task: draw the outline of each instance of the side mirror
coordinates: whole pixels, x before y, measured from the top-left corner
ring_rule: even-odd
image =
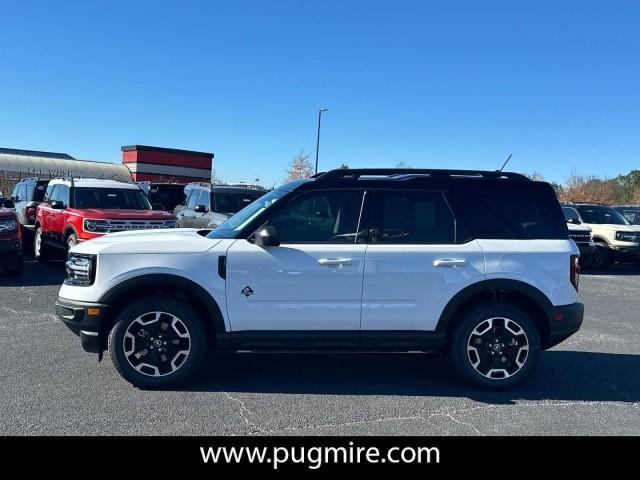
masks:
[[[203,213],[207,212],[207,210],[205,206],[203,205],[196,205],[194,209],[195,212],[198,213]]]
[[[3,203],[4,208],[11,209],[15,208],[15,206],[14,202],[10,199],[5,199]]]
[[[55,200],[50,203],[50,206],[52,209],[61,210],[65,208],[63,202],[59,200]]]
[[[580,225],[581,223],[581,221],[580,220],[576,218],[573,218],[569,220],[569,223],[576,225]]]
[[[254,234],[254,240],[255,244],[261,247],[279,246],[280,244],[279,236],[277,230],[274,226],[265,226]]]

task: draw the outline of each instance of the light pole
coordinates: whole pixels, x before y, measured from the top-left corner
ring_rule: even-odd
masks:
[[[329,109],[325,108],[320,108],[319,111],[318,119],[317,140],[316,151],[315,168],[315,172],[317,175],[318,171],[318,159],[319,155],[320,133],[322,113],[327,111]]]

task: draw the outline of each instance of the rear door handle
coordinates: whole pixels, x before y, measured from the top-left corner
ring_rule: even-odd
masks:
[[[434,260],[433,264],[435,267],[444,266],[462,266],[466,264],[466,260],[464,259],[460,259],[448,258],[446,259],[440,259]]]
[[[349,265],[353,262],[351,258],[340,258],[332,259],[326,258],[322,258],[317,261],[322,265]]]

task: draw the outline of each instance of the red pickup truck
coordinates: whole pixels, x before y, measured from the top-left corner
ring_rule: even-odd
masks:
[[[4,271],[7,275],[17,276],[21,274],[23,269],[23,261],[20,223],[14,211],[0,207],[0,269]]]
[[[47,261],[51,256],[54,249],[68,249],[80,242],[110,233],[141,229],[151,229],[174,228],[179,225],[172,214],[160,211],[154,211],[144,193],[137,185],[110,180],[82,179],[74,180],[56,179],[49,182],[43,201],[37,208],[34,241],[34,255],[37,261]]]

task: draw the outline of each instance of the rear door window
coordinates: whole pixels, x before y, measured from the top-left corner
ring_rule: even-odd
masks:
[[[377,191],[375,197],[374,222],[376,226],[372,235],[372,242],[391,244],[450,244],[455,243],[456,221],[442,194],[438,192],[412,191]]]

